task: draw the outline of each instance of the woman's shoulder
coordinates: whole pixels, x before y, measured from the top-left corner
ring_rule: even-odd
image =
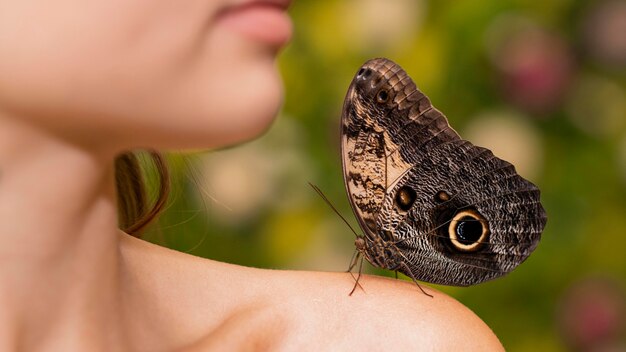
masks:
[[[231,349],[278,350],[432,350],[502,350],[500,343],[488,326],[469,309],[449,296],[426,286],[422,286],[432,297],[425,295],[414,283],[375,276],[362,275],[359,281],[360,286],[349,296],[355,281],[349,273],[271,270],[251,268],[212,261],[172,251],[152,245],[142,245],[131,239],[129,253],[139,265],[150,269],[150,280],[159,286],[157,294],[166,298],[155,297],[155,303],[172,306],[158,309],[166,315],[159,320],[177,324],[177,330],[189,332],[184,339],[197,342],[191,344],[193,350]],[[176,318],[168,321],[169,314],[177,314]]]
[[[279,272],[276,280],[283,281],[284,292],[276,307],[286,305],[293,315],[295,338],[289,341],[298,351],[309,341],[316,341],[334,350],[480,350],[503,350],[501,344],[488,326],[469,309],[454,299],[422,284],[423,289],[433,297],[425,295],[414,283],[376,276],[362,275],[359,281],[360,286],[349,296],[355,281],[349,273],[302,272]]]

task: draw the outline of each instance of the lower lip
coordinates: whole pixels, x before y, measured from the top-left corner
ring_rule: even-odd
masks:
[[[270,4],[258,3],[252,3],[233,8],[223,12],[220,16],[220,21],[224,26],[256,41],[259,41],[277,47],[285,46],[291,38],[292,30],[292,23],[285,9]]]

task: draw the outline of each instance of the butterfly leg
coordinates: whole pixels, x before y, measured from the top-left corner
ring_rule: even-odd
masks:
[[[358,250],[355,250],[351,259],[350,262],[349,268],[345,271],[351,273],[353,268],[355,267],[359,258],[361,254]]]
[[[354,292],[356,290],[357,286],[359,287],[365,292],[364,288],[360,285],[359,281],[361,276],[362,270],[363,261],[363,257],[361,257],[360,259],[358,274],[356,278],[355,279],[355,284],[353,288],[349,294],[350,297]],[[354,275],[350,272],[353,277],[354,279]]]
[[[354,275],[351,270],[355,267],[358,260],[361,254],[357,249],[353,255],[351,259],[351,263],[349,267],[346,272],[350,273],[350,274],[355,281],[356,282],[358,283],[358,279]]]
[[[413,275],[411,271],[406,264],[407,263],[401,262],[400,261],[400,265],[405,269],[405,271],[412,280],[422,292],[424,294],[432,298],[433,298],[433,296],[425,292],[424,290],[419,284]],[[396,270],[396,274],[397,276],[397,272]]]

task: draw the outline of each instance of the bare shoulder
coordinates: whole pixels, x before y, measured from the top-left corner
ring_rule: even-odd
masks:
[[[364,290],[357,289],[352,296],[348,295],[354,284],[352,277],[346,273],[291,271],[256,269],[212,261],[169,250],[133,239],[124,239],[123,253],[129,270],[128,291],[140,293],[136,298],[131,296],[127,299],[138,312],[132,315],[141,320],[140,326],[150,331],[161,331],[156,336],[148,335],[141,345],[145,346],[151,341],[162,341],[160,346],[187,346],[194,351],[253,349],[258,350],[336,350],[503,350],[501,344],[486,324],[465,306],[447,295],[423,285],[432,298],[423,294],[413,283],[374,276],[363,276],[360,282]]]
[[[449,350],[480,351],[503,350],[502,345],[489,327],[469,309],[454,299],[438,291],[422,285],[425,290],[434,297],[425,296],[413,283],[373,276],[363,276],[360,282],[364,290],[358,288],[352,296],[348,296],[354,282],[350,275],[345,273],[329,273],[309,272],[291,273],[286,274],[290,286],[286,290],[295,295],[290,299],[283,298],[283,302],[296,302],[298,309],[293,309],[296,319],[293,337],[289,342],[298,350],[311,341],[326,344],[334,350]]]

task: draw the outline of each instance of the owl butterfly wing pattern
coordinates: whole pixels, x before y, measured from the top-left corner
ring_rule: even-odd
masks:
[[[341,143],[344,180],[350,203],[364,233],[364,245],[360,250],[373,265],[402,272],[415,279],[438,284],[465,286],[480,283],[506,274],[523,262],[536,247],[546,223],[546,214],[539,201],[540,193],[537,187],[517,174],[513,165],[496,157],[488,150],[464,140],[450,127],[446,118],[417,87],[401,67],[387,59],[374,59],[367,62],[359,69],[350,86],[344,103],[341,126]]]

